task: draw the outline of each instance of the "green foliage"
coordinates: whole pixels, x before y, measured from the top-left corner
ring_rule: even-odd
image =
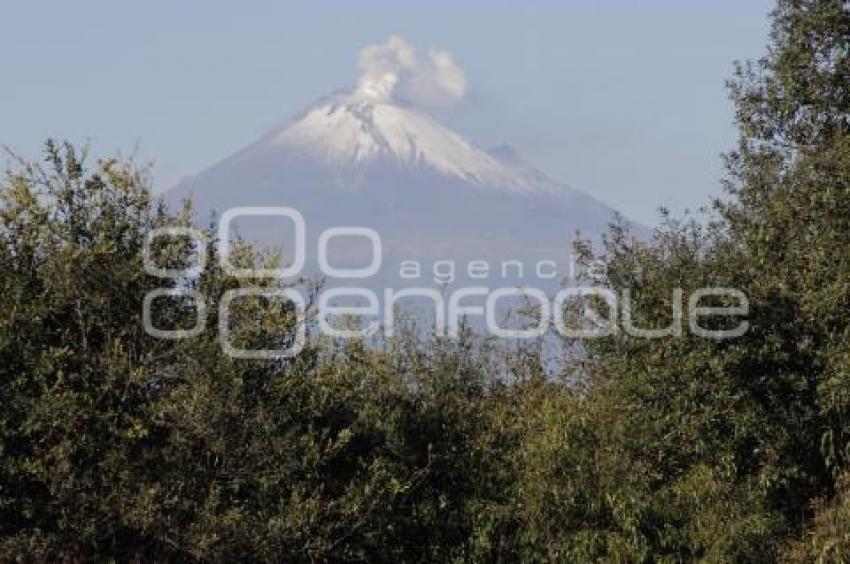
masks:
[[[622,227],[613,226],[602,249],[611,286],[630,301],[635,326],[656,329],[670,324],[677,288],[687,296],[699,287],[737,287],[749,297],[748,333],[736,339],[712,341],[689,332],[657,339],[633,338],[623,332],[576,347],[559,380],[548,375],[533,345],[506,347],[465,333],[460,339],[424,338],[414,330],[379,346],[308,339],[308,346],[291,361],[238,360],[221,353],[216,306],[226,291],[241,287],[280,287],[277,281],[232,279],[218,267],[216,243],[208,232],[208,264],[200,275],[167,282],[144,273],[143,242],[156,227],[192,225],[190,205],[174,215],[152,200],[145,169],[112,158],[90,165],[72,146],[48,143],[43,164],[20,162],[0,188],[0,555],[4,560],[309,561],[615,561],[620,562],[845,561],[850,537],[846,480],[850,439],[850,26],[850,5],[836,0],[780,0],[773,15],[772,43],[765,59],[740,67],[730,87],[741,132],[738,148],[726,156],[728,198],[717,201],[707,221],[665,219],[650,242],[637,242]],[[198,291],[207,297],[207,330],[187,340],[152,339],[142,328],[142,303],[147,291],[169,285]],[[233,343],[269,349],[292,341],[296,328],[293,312],[284,302],[244,299],[230,312]],[[176,298],[153,308],[157,326],[190,329],[198,313],[191,301]],[[158,264],[179,269],[194,252],[188,239],[158,238],[151,248]],[[234,260],[244,266],[275,263],[279,258],[240,242]],[[584,259],[594,258],[589,245],[578,245]]]
[[[808,529],[802,537],[789,544],[786,554],[786,559],[790,562],[845,563],[850,559],[850,514],[850,501],[847,496],[847,475],[840,477],[837,483],[837,492],[831,500],[820,499],[813,504],[816,512]]]
[[[45,166],[25,163],[7,179],[0,211],[0,246],[3,260],[0,329],[0,450],[0,553],[7,557],[82,559],[95,554],[123,559],[226,560],[249,557],[267,560],[447,560],[461,553],[471,527],[466,502],[482,489],[480,451],[473,446],[483,424],[484,365],[468,343],[409,343],[407,355],[385,355],[356,344],[340,349],[310,346],[291,362],[235,360],[221,353],[214,322],[199,338],[171,341],[148,337],[142,327],[142,301],[146,293],[165,284],[144,273],[141,244],[155,226],[189,225],[189,209],[174,218],[152,203],[144,174],[130,163],[100,161],[91,173],[72,147],[47,144]],[[244,299],[231,312],[232,341],[238,346],[277,347],[294,335],[294,318],[284,305]],[[173,281],[173,285],[198,289],[215,305],[226,290],[247,284],[224,276],[210,241],[211,261],[199,277]],[[177,268],[193,253],[186,240],[158,238],[153,253],[159,264]],[[172,303],[155,312],[157,326],[192,327],[196,308]],[[245,265],[270,260],[243,244],[234,260]],[[249,280],[248,286],[274,283]]]

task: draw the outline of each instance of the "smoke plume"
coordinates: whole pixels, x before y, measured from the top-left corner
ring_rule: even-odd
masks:
[[[361,50],[358,62],[359,78],[356,90],[361,95],[384,101],[403,100],[426,106],[442,106],[449,105],[462,99],[466,91],[466,81],[465,74],[448,51],[433,49],[428,50],[426,56],[420,58],[413,45],[398,35],[392,35],[386,43],[367,46]]]

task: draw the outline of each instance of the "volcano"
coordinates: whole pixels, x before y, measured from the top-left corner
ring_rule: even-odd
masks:
[[[418,262],[423,268],[422,280],[408,281],[407,285],[434,282],[427,274],[435,263],[483,261],[490,263],[489,276],[501,277],[504,262],[522,263],[505,277],[533,278],[539,261],[556,263],[563,274],[577,233],[595,241],[614,217],[615,211],[589,194],[553,180],[523,160],[512,148],[506,145],[486,151],[421,110],[354,91],[324,98],[278,129],[194,177],[187,178],[167,194],[171,202],[190,196],[201,220],[239,206],[285,206],[296,209],[306,218],[308,266],[321,230],[333,227],[363,226],[376,230],[383,244],[382,277],[397,278],[400,264]],[[340,239],[330,253],[341,267],[367,262],[370,249],[358,241]],[[264,243],[280,243],[287,250],[279,225],[253,220],[238,227],[246,237]]]

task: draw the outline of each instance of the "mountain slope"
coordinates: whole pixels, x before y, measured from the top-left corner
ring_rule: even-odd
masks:
[[[315,241],[323,228],[342,226],[367,226],[379,232],[384,246],[384,273],[392,278],[402,260],[418,260],[427,272],[428,265],[441,260],[523,261],[532,270],[536,261],[549,260],[566,265],[570,256],[570,243],[577,230],[594,239],[610,222],[615,211],[587,194],[555,182],[520,159],[512,149],[503,146],[491,152],[484,151],[429,116],[410,108],[353,94],[325,98],[280,129],[272,132],[252,145],[177,186],[168,196],[173,201],[191,194],[202,219],[235,206],[291,206],[303,213],[308,227],[308,257],[315,257]],[[264,242],[283,241],[283,231],[270,220],[239,224],[240,232]],[[363,245],[341,239],[331,256],[342,263],[363,264]]]
[[[388,103],[380,103],[365,99],[337,97],[312,108],[302,117],[284,129],[272,135],[269,141],[284,150],[303,152],[340,170],[364,168],[382,160],[395,162],[409,169],[426,168],[472,184],[525,193],[556,192],[558,187],[553,183],[539,183],[531,181],[512,166],[479,149],[460,136],[424,114]]]

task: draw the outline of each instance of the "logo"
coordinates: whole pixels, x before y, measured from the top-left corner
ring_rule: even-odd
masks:
[[[458,337],[463,318],[481,318],[488,335],[505,339],[534,339],[553,332],[568,339],[598,339],[622,333],[634,338],[652,339],[682,336],[686,327],[696,337],[719,340],[740,337],[748,330],[749,300],[739,289],[720,287],[699,288],[686,297],[680,287],[671,293],[671,322],[665,327],[637,327],[633,320],[633,302],[629,288],[618,292],[606,284],[605,264],[595,260],[584,273],[593,283],[564,287],[550,297],[543,289],[525,285],[494,288],[479,285],[461,286],[448,292],[429,287],[383,288],[382,293],[360,283],[324,289],[319,295],[315,315],[319,332],[327,337],[344,339],[372,337],[380,332],[387,338],[394,336],[397,306],[400,299],[421,298],[433,303],[434,333],[438,336]],[[227,275],[239,279],[271,279],[285,281],[302,275],[306,262],[306,222],[297,210],[287,207],[237,207],[224,212],[218,227],[218,264]],[[218,303],[218,339],[224,354],[240,359],[277,359],[295,357],[306,345],[307,299],[296,287],[245,287],[226,291]],[[321,275],[336,281],[361,281],[374,278],[382,269],[383,247],[379,233],[367,227],[334,227],[322,231],[318,238],[316,261]],[[240,217],[282,217],[294,224],[293,262],[278,268],[242,268],[232,264],[233,247],[229,235],[233,221]],[[150,276],[177,281],[198,277],[207,266],[207,243],[204,231],[186,227],[163,227],[149,232],[143,250],[144,269]],[[143,322],[147,334],[160,339],[190,339],[205,332],[208,304],[201,292],[177,286],[152,290],[143,300]],[[254,297],[284,303],[295,315],[295,333],[291,343],[283,349],[241,349],[232,343],[231,311],[234,304]],[[196,325],[188,330],[159,329],[153,325],[153,302],[174,297],[191,299],[196,311]],[[152,250],[157,239],[188,237],[195,251],[192,264],[182,269],[162,268],[155,263]],[[332,239],[364,238],[371,247],[369,262],[356,268],[342,268],[331,264],[328,248]],[[500,304],[510,299],[523,301],[533,312],[534,323],[520,328],[500,326]],[[525,265],[518,261],[504,261],[497,267],[483,260],[472,260],[465,267],[469,279],[484,278],[496,271],[506,277],[510,269],[522,279]],[[457,264],[451,260],[440,260],[433,262],[434,281],[446,287],[455,281]],[[414,279],[423,276],[418,260],[402,260],[398,272],[400,279]],[[557,276],[555,260],[542,260],[533,265],[538,279],[551,279]],[[707,329],[702,321],[719,317],[733,318],[739,323],[730,329]],[[338,327],[333,323],[341,319],[358,319],[358,327]],[[339,305],[339,301],[356,301],[358,305]],[[573,278],[575,267],[571,262],[570,273]]]

